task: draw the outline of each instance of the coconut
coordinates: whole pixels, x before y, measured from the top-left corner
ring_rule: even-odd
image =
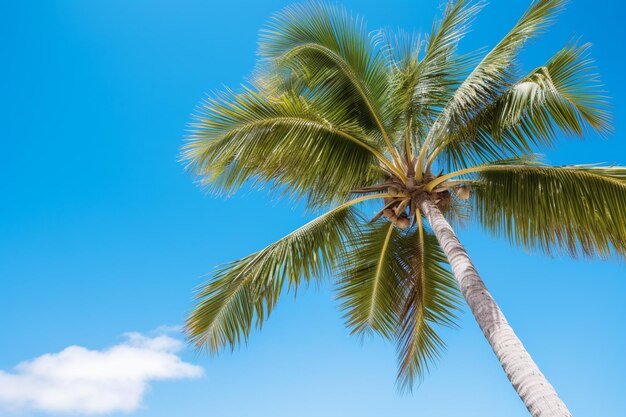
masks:
[[[451,196],[449,192],[447,190],[436,194],[433,199],[435,203],[441,212],[446,213],[450,207],[451,200]]]
[[[408,228],[410,225],[410,220],[406,217],[403,216],[398,218],[395,224],[400,228]]]
[[[395,197],[399,195],[400,193],[399,189],[398,189],[394,187],[389,187],[388,190],[388,194],[393,197]]]
[[[388,218],[395,217],[396,217],[395,213],[392,209],[388,208],[383,210],[383,215]]]

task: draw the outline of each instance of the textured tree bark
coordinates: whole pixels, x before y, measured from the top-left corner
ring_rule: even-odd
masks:
[[[461,291],[482,331],[500,362],[508,378],[533,417],[571,417],[571,414],[552,386],[541,372],[516,335],[484,284],[470,258],[446,219],[427,194],[421,194],[419,201],[419,206],[426,217],[448,259]]]

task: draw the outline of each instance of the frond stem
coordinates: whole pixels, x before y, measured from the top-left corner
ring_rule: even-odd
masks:
[[[448,116],[445,114],[440,114],[436,121],[434,123],[422,145],[415,165],[416,177],[417,180],[422,180],[424,171],[424,161],[426,157],[428,149],[432,140],[435,135],[434,132],[439,129],[439,124],[443,123],[442,118]]]
[[[411,141],[411,140],[412,118],[410,118],[408,123],[407,126],[405,137],[405,153],[407,164],[408,166],[412,165],[413,161],[412,162],[413,152]]]
[[[389,245],[394,227],[394,223],[389,222],[389,229],[385,238],[381,252],[378,262],[374,279],[374,287],[372,293],[369,315],[368,316],[368,320],[370,324],[375,310],[375,301],[377,296],[380,277],[382,271],[383,265],[383,261],[386,255],[386,252]]]
[[[341,136],[347,139],[355,142],[361,144],[364,148],[368,150],[389,170],[400,177],[406,179],[405,175],[399,167],[401,165],[395,165],[388,160],[385,156],[369,145],[359,140],[353,136],[347,133],[338,130],[337,133]]]
[[[337,211],[344,209],[348,207],[368,200],[380,198],[384,199],[385,198],[392,198],[392,195],[387,193],[379,193],[381,194],[376,194],[363,196],[353,199],[336,207],[332,209],[324,215]]]
[[[431,192],[438,185],[444,182],[448,179],[471,173],[474,173],[486,171],[509,170],[515,168],[523,168],[564,169],[576,169],[572,166],[545,166],[513,165],[506,165],[479,165],[455,171],[438,177],[426,184],[424,190],[427,192]],[[609,177],[599,176],[601,178],[622,186],[626,186],[624,182]],[[598,174],[588,171],[584,171],[585,175],[594,176],[595,178]]]
[[[427,183],[425,187],[425,191],[430,193],[436,186],[451,178],[470,173],[474,173],[482,171],[488,169],[492,169],[498,167],[493,165],[480,165],[455,171],[438,177]]]
[[[444,148],[443,143],[442,145],[435,147],[435,148],[428,158],[426,162],[426,169],[430,169],[434,161],[438,155],[443,149]]]

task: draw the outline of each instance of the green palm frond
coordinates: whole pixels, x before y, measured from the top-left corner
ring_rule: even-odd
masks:
[[[458,48],[458,43],[462,40],[469,30],[471,24],[478,13],[484,7],[484,2],[480,1],[473,3],[469,0],[450,0],[447,4],[442,18],[440,22],[435,22],[428,40],[424,57],[420,63],[421,66],[420,71],[427,74],[435,71],[427,68],[433,64],[435,69],[440,65],[446,65],[453,61],[453,57]],[[446,72],[455,72],[453,71],[443,71]]]
[[[338,297],[341,302],[341,307],[345,312],[347,326],[352,329],[352,333],[361,334],[374,331],[390,338],[395,333],[397,320],[397,304],[400,297],[400,282],[404,273],[402,262],[402,255],[406,249],[405,242],[405,235],[402,230],[397,228],[390,222],[377,222],[371,225],[365,225],[356,233],[352,237],[346,257],[343,261],[343,270],[338,289]]]
[[[238,94],[229,93],[216,100],[211,100],[203,105],[190,141],[184,148],[183,158],[191,169],[216,191],[234,191],[247,182],[262,185],[269,182],[282,187],[282,191],[297,198],[306,197],[310,206],[319,207],[347,197],[353,189],[375,181],[381,176],[380,162],[384,160],[375,143],[370,142],[360,129],[341,116],[341,112],[318,101],[314,101],[288,94],[273,98],[247,89]]]
[[[205,347],[214,353],[226,346],[234,347],[247,339],[253,325],[260,327],[275,305],[286,283],[295,290],[303,280],[308,283],[312,279],[321,277],[341,259],[345,250],[345,242],[357,225],[358,217],[352,208],[341,206],[317,218],[260,251],[226,265],[217,270],[212,279],[200,288],[197,297],[198,303],[187,319],[186,328],[189,339],[198,347]]]
[[[434,159],[445,146],[446,142],[446,134],[452,126],[460,126],[470,121],[486,105],[490,104],[512,84],[514,75],[513,68],[518,52],[528,39],[538,34],[550,24],[555,13],[563,3],[563,0],[535,0],[517,23],[511,30],[480,62],[456,91],[429,132],[425,147],[420,154],[420,166],[430,149],[426,149],[434,144],[434,149],[430,155],[428,164],[432,163]]]
[[[377,33],[377,41],[385,52],[389,63],[388,73],[389,83],[387,97],[382,109],[383,117],[391,133],[393,141],[398,148],[405,150],[405,155],[411,155],[414,148],[416,148],[419,132],[424,130],[428,120],[423,120],[425,115],[416,113],[416,104],[413,98],[419,79],[417,74],[418,58],[422,43],[420,37],[404,33],[394,33],[388,30],[382,30]]]
[[[589,43],[581,46],[569,45],[558,52],[544,65],[534,70],[511,87],[491,104],[462,126],[458,126],[446,140],[443,155],[448,167],[454,169],[502,158],[508,155],[524,154],[532,151],[533,146],[542,145],[551,145],[555,139],[555,126],[559,127],[564,133],[572,135],[582,135],[590,128],[601,134],[610,131],[610,119],[606,99],[603,95],[599,78],[592,70],[593,61],[588,57]]]
[[[538,249],[548,253],[565,252],[573,256],[582,255],[588,256],[597,255],[605,257],[614,252],[626,256],[626,168],[572,165],[559,167],[518,165],[499,165],[480,168],[478,183],[474,188],[477,217],[481,224],[497,236],[503,236],[513,243],[529,249]]]
[[[404,294],[399,316],[399,330],[397,338],[399,363],[398,382],[401,389],[411,389],[414,382],[420,379],[428,372],[430,364],[440,357],[445,344],[436,331],[436,326],[455,326],[456,315],[461,299],[455,279],[449,269],[447,260],[434,234],[418,229],[407,237],[407,249],[406,268],[411,272],[405,276],[409,279],[403,283]]]
[[[375,332],[397,342],[399,363],[398,384],[403,389],[409,389],[428,369],[429,364],[439,357],[445,345],[436,332],[436,326],[453,326],[460,298],[456,282],[448,268],[447,260],[434,235],[414,227],[407,232],[388,222],[378,222],[364,227],[354,235],[343,265],[344,270],[338,286],[338,297],[352,333],[360,334]]]
[[[448,2],[442,20],[434,24],[431,34],[425,42],[420,41],[419,37],[394,35],[387,31],[382,34],[381,43],[387,46],[386,51],[391,63],[390,72],[390,93],[385,105],[386,116],[392,126],[411,126],[413,140],[422,140],[425,132],[439,111],[449,99],[459,83],[461,74],[465,70],[466,58],[456,56],[458,43],[466,34],[473,19],[482,7],[482,2],[475,4],[465,0]],[[423,44],[425,44],[424,57],[419,57]],[[397,135],[399,141],[404,141],[404,134]],[[420,145],[415,143],[416,148]]]
[[[422,113],[427,113],[431,121],[449,101],[459,85],[463,74],[469,63],[469,56],[457,56],[458,43],[462,40],[469,30],[472,22],[484,5],[482,1],[474,3],[466,0],[448,1],[442,20],[434,25],[426,46],[424,57],[420,61],[416,69],[417,82],[413,92],[413,100]]]
[[[603,91],[599,76],[593,72],[593,62],[588,53],[591,44],[587,43],[579,47],[575,44],[569,45],[560,51],[551,58],[545,67],[539,69],[529,76],[526,82],[534,83],[539,86],[545,91],[543,99],[551,117],[562,130],[568,133],[579,135],[584,135],[586,125],[594,130],[603,134],[608,133],[611,129],[611,118],[607,109],[608,103]]]
[[[386,63],[383,55],[368,32],[363,19],[349,15],[345,9],[322,3],[309,2],[290,6],[274,16],[269,26],[261,33],[260,52],[272,72],[283,72],[283,78],[306,88],[298,93],[302,95],[318,94],[322,91],[339,106],[349,111],[352,118],[365,129],[376,129],[381,140],[385,139],[386,130],[381,115],[381,109],[388,89]]]

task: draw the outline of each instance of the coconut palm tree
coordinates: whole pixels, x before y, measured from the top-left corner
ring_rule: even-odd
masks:
[[[553,145],[559,137],[609,132],[610,120],[597,76],[593,74],[587,45],[568,44],[544,64],[523,76],[516,62],[520,50],[529,39],[544,31],[562,5],[562,0],[535,0],[504,38],[489,53],[457,54],[457,46],[483,4],[460,0],[449,2],[427,37],[367,31],[364,21],[335,6],[313,3],[291,6],[274,16],[261,35],[259,64],[249,83],[237,91],[229,90],[201,104],[189,142],[185,146],[182,157],[204,185],[217,192],[232,192],[242,186],[270,185],[277,193],[305,202],[310,210],[324,214],[256,253],[222,266],[199,290],[197,304],[187,319],[186,330],[191,342],[214,353],[248,339],[251,329],[262,325],[283,293],[332,273],[348,328],[356,334],[375,332],[396,342],[399,361],[398,385],[408,389],[440,354],[445,344],[436,331],[454,324],[460,299],[464,298],[516,391],[534,417],[572,415],[524,348],[481,279],[470,258],[451,227],[472,220],[517,245],[542,252],[604,257],[626,254],[626,167],[588,165],[548,166],[534,154],[539,147]]]

